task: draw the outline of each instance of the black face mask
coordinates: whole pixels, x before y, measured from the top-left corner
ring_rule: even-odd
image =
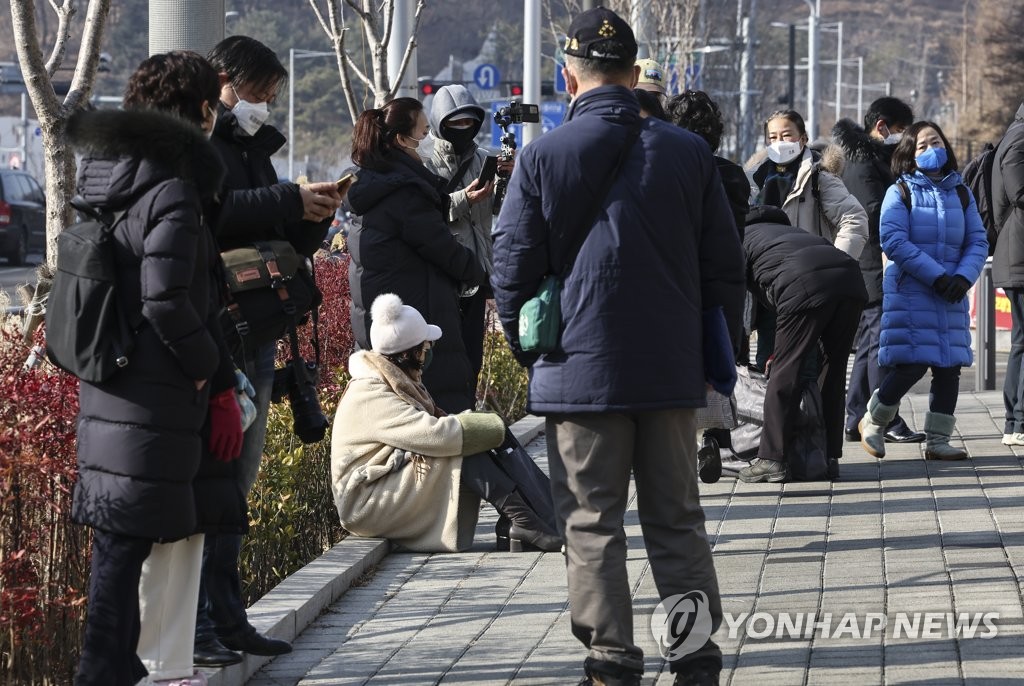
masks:
[[[452,143],[454,150],[457,154],[461,154],[470,149],[479,130],[479,127],[474,126],[464,129],[456,129],[448,127],[443,127],[442,134],[443,138]]]

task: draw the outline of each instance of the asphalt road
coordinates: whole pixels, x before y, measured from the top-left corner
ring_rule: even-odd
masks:
[[[4,291],[9,297],[9,306],[20,306],[22,302],[16,291],[17,286],[25,283],[34,284],[36,279],[36,268],[43,257],[39,254],[30,254],[26,266],[8,266],[5,262],[0,262],[0,290]]]

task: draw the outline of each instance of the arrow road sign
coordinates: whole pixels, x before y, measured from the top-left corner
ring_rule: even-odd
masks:
[[[500,83],[500,73],[497,67],[492,64],[481,64],[474,69],[473,79],[478,88],[486,90],[497,88]]]

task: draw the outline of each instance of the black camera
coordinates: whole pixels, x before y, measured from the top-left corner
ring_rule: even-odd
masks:
[[[503,162],[513,159],[517,145],[515,139],[515,134],[508,129],[512,124],[540,123],[540,109],[538,105],[532,104],[524,104],[514,100],[507,106],[499,108],[493,115],[494,121],[502,130],[504,134],[500,137],[501,149],[497,159]],[[504,170],[498,170],[495,184],[492,211],[494,215],[499,214],[507,188],[509,172]]]
[[[319,377],[319,370],[316,364],[306,362],[300,357],[287,362],[284,367],[276,369],[271,397],[273,402],[281,402],[287,395],[293,416],[293,433],[305,444],[316,443],[323,439],[326,433],[329,423],[321,408],[318,395],[316,391]]]

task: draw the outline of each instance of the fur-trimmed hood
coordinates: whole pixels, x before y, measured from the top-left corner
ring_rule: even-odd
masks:
[[[67,128],[68,140],[72,147],[83,154],[79,178],[79,190],[90,202],[109,207],[122,206],[157,183],[168,178],[177,178],[192,182],[203,199],[213,198],[220,191],[224,176],[224,166],[217,152],[197,126],[166,113],[148,110],[123,111],[119,110],[79,111],[70,118]]]
[[[835,125],[832,131],[834,143],[841,147],[847,159],[853,162],[864,162],[876,159],[889,159],[885,150],[886,146],[882,142],[871,137],[863,128],[848,118],[839,120]]]
[[[841,178],[845,166],[845,157],[844,152],[839,146],[832,144],[823,144],[819,142],[805,146],[812,151],[813,161],[818,164],[819,168]],[[744,166],[745,171],[752,173],[768,160],[766,147],[762,147],[749,157]]]

